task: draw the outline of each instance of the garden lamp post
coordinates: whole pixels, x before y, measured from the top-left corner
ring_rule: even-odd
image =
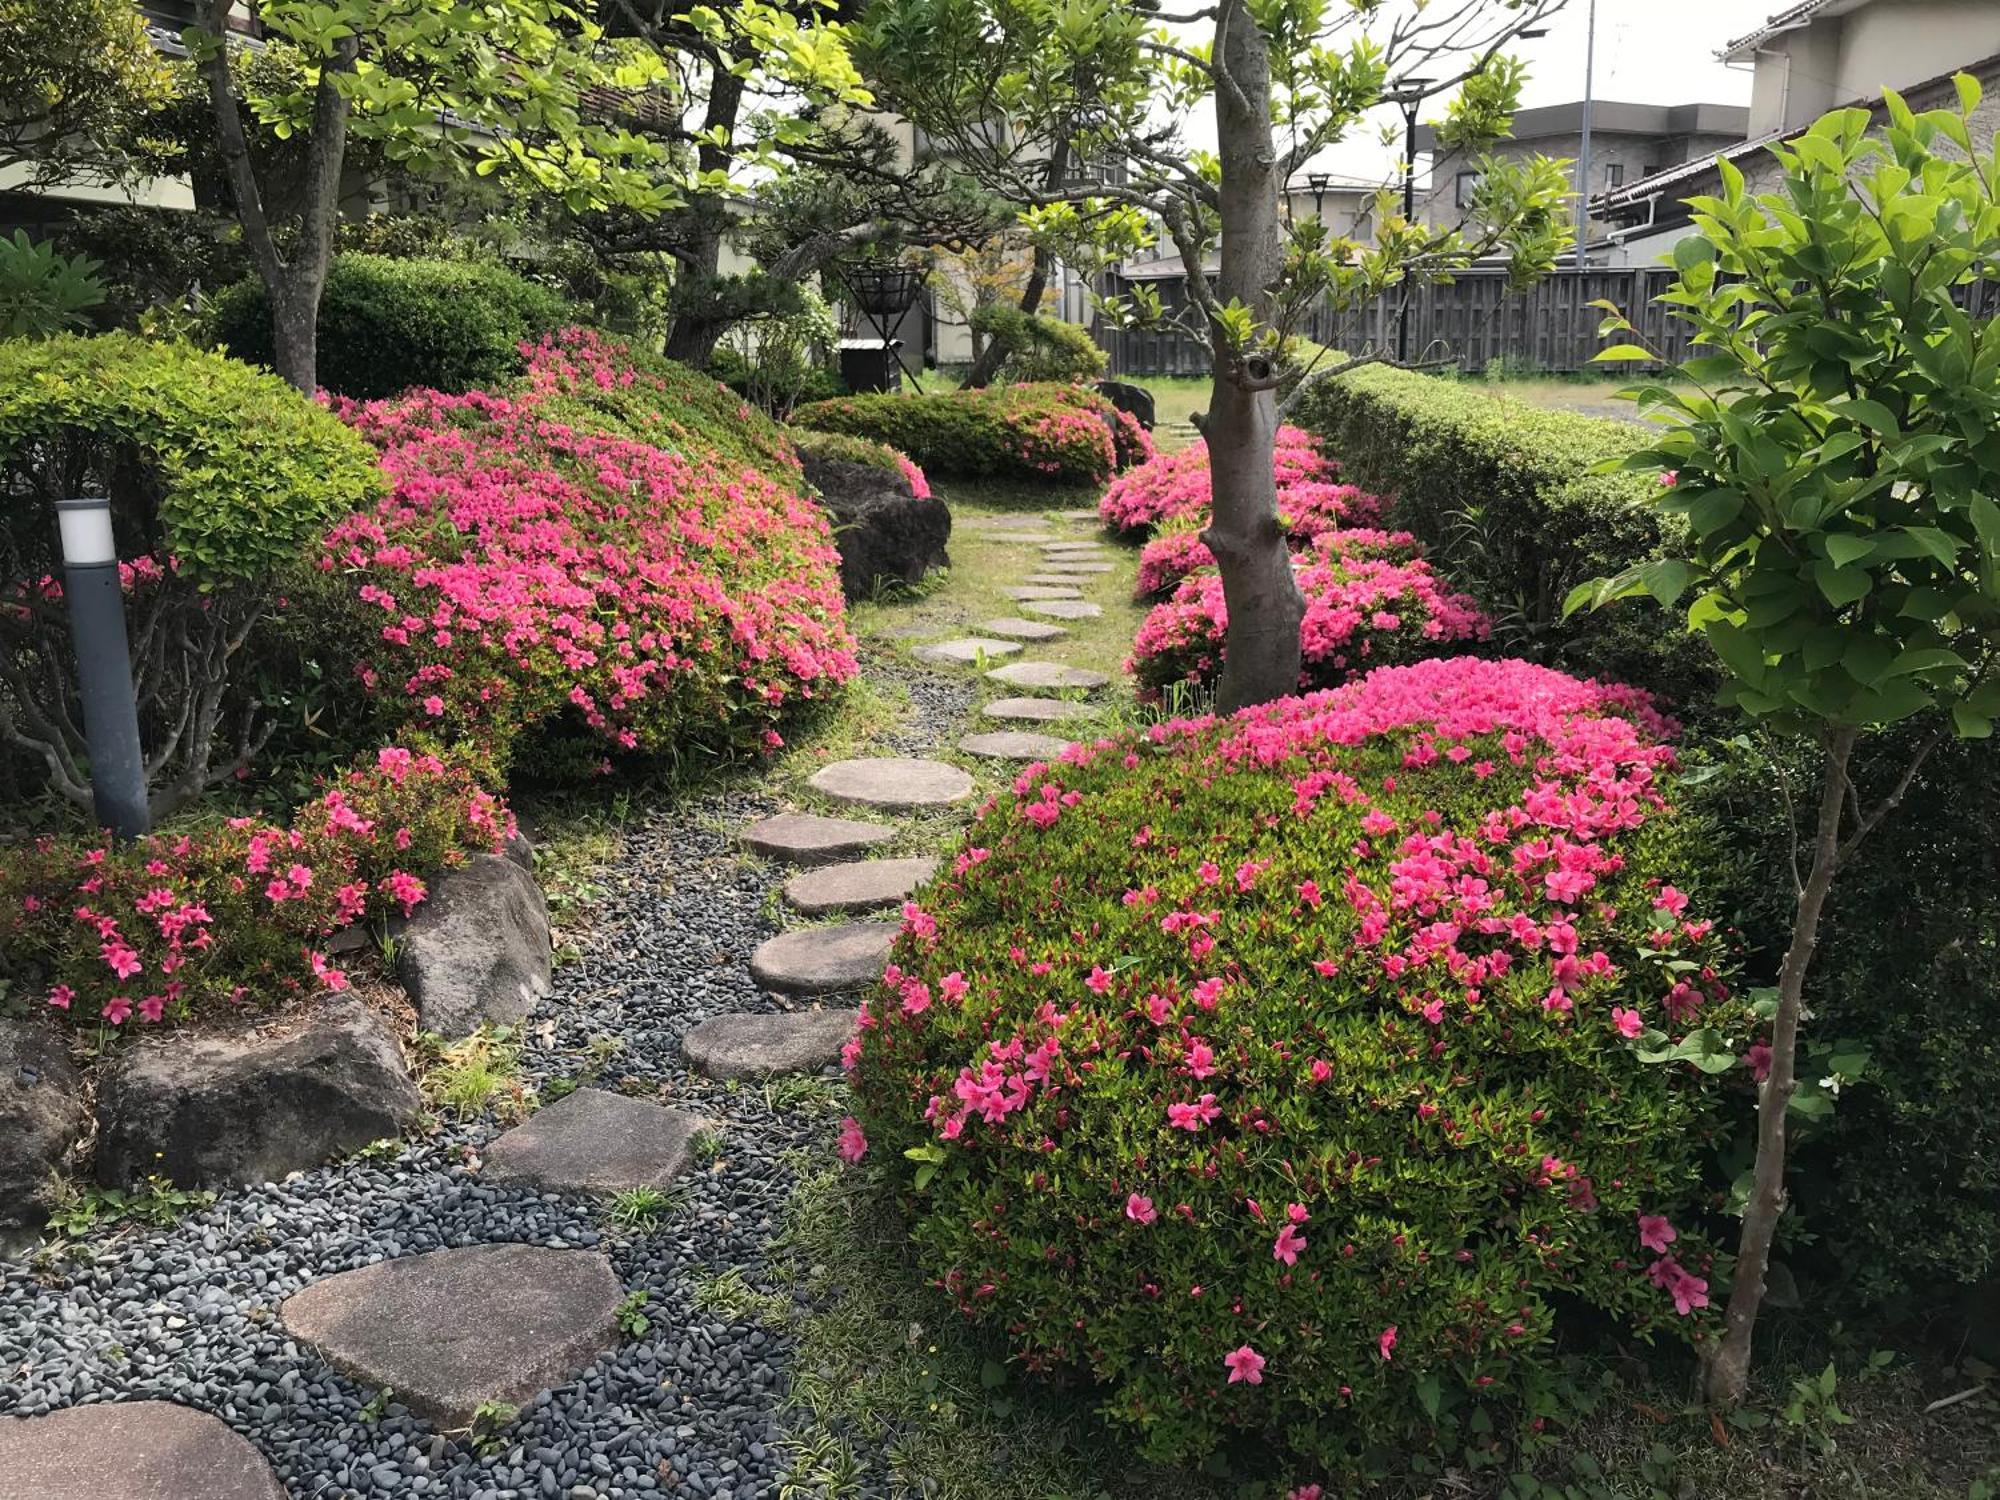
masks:
[[[98,823],[122,839],[134,839],[150,830],[146,778],[140,740],[122,593],[109,499],[102,496],[61,500],[55,503],[95,810]]]
[[[1416,152],[1418,113],[1426,96],[1424,90],[1436,80],[1424,77],[1407,77],[1396,81],[1396,93],[1389,97],[1403,112],[1405,128],[1403,175],[1402,215],[1406,222],[1414,219],[1414,159]],[[1409,287],[1405,285],[1398,315],[1397,363],[1408,363],[1408,305]]]
[[[1323,199],[1332,179],[1331,174],[1324,172],[1307,173],[1307,183],[1313,197],[1315,206],[1315,219],[1323,223]]]

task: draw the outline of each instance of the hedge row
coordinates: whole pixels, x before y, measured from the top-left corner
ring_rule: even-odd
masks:
[[[874,394],[814,403],[799,408],[792,417],[795,426],[870,439],[903,452],[933,477],[1024,480],[1046,484],[1102,484],[1121,470],[1153,456],[1151,439],[1134,419],[1091,391],[1073,385],[1035,384],[927,394]]]
[[[1706,645],[1653,612],[1634,609],[1562,620],[1562,605],[1572,587],[1673,547],[1657,513],[1639,503],[1652,478],[1591,472],[1597,464],[1639,447],[1644,430],[1626,423],[1537,408],[1430,375],[1371,366],[1311,388],[1294,416],[1339,456],[1343,479],[1393,501],[1393,523],[1417,534],[1441,569],[1481,602],[1493,619],[1499,645],[1579,675],[1645,685],[1681,706],[1705,704],[1715,680],[1714,660]]]

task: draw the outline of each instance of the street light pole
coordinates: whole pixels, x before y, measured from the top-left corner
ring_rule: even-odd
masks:
[[[1434,80],[1426,78],[1405,78],[1397,82],[1398,93],[1391,97],[1403,109],[1405,128],[1403,175],[1402,214],[1406,223],[1414,219],[1414,159],[1416,151],[1417,115],[1425,96],[1422,90]],[[1407,364],[1409,339],[1408,316],[1409,287],[1405,283],[1398,315],[1397,358],[1399,363]]]
[[[150,831],[148,800],[116,547],[108,497],[59,500],[55,505],[65,572],[65,585],[97,822],[121,839],[132,840]]]
[[[1586,65],[1581,123],[1575,264],[1579,270],[1588,266],[1589,216],[1592,164],[1592,121],[1594,97],[1594,56],[1596,0],[1588,0]]]

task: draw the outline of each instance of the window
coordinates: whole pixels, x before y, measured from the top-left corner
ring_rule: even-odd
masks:
[[[1625,168],[1623,163],[1617,162],[1607,163],[1605,170],[1605,190],[1611,190],[1622,186],[1625,179]]]
[[[1645,165],[1642,171],[1642,178],[1650,178],[1656,175],[1663,169],[1656,163],[1650,163]]]
[[[1462,211],[1473,206],[1481,174],[1474,171],[1461,171],[1455,177],[1455,206]]]

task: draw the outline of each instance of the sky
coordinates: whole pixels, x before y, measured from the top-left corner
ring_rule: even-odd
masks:
[[[1770,12],[1783,9],[1787,0],[1597,0],[1594,98],[1657,104],[1697,102],[1748,104],[1749,72],[1724,67],[1713,56],[1726,42],[1756,28]],[[1571,0],[1548,24],[1548,36],[1517,44],[1529,71],[1522,104],[1529,107],[1575,101],[1583,98],[1589,0]],[[1314,165],[1373,179],[1391,171],[1401,149],[1380,146],[1375,129],[1364,127]],[[1202,145],[1212,144],[1212,126],[1190,120],[1189,135]],[[1401,118],[1390,109],[1381,113],[1384,124]]]

